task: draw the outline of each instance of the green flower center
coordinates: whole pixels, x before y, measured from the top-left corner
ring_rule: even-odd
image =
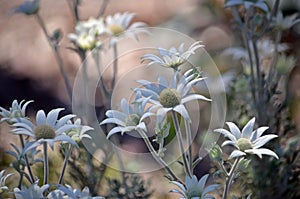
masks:
[[[251,141],[249,139],[245,138],[240,138],[239,140],[238,138],[237,145],[239,147],[240,151],[244,151],[243,152],[248,149],[252,149],[253,148],[252,145]]]
[[[180,104],[181,98],[181,97],[177,90],[175,89],[166,88],[161,92],[159,97],[159,101],[162,105],[163,107],[168,108],[174,107]]]
[[[37,127],[36,127],[34,131],[34,134],[36,138],[36,140],[43,139],[51,139],[55,138],[56,134],[54,128],[48,125],[41,125]]]
[[[140,117],[136,114],[132,114],[128,115],[128,116],[125,121],[126,126],[135,126],[139,124]]]
[[[107,27],[110,32],[115,36],[119,35],[125,31],[123,27],[119,25],[114,24],[112,25],[111,25]]]

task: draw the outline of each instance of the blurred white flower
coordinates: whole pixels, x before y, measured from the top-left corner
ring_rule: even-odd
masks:
[[[111,37],[110,44],[117,42],[120,37],[128,36],[130,37],[137,38],[136,34],[142,32],[147,32],[146,28],[145,30],[146,24],[142,22],[135,22],[131,23],[133,19],[136,14],[127,12],[124,13],[115,13],[117,14],[107,16],[104,21],[105,25],[106,31]]]
[[[188,61],[188,58],[193,54],[195,54],[195,50],[205,46],[200,44],[200,41],[197,42],[193,43],[185,52],[184,47],[184,43],[180,44],[180,45],[177,50],[174,46],[168,50],[164,48],[158,48],[159,54],[159,56],[152,54],[145,54],[145,55],[141,57],[142,62],[147,61],[151,61],[146,65],[149,66],[153,64],[158,64],[164,67],[171,68],[175,70],[177,70],[179,66]]]
[[[262,155],[266,155],[274,157],[278,159],[278,158],[277,154],[270,150],[265,148],[260,148],[264,145],[271,140],[277,137],[279,137],[278,136],[274,134],[270,134],[262,136],[262,134],[270,127],[261,127],[255,130],[253,130],[254,125],[255,121],[255,118],[252,118],[245,126],[242,130],[242,133],[239,129],[235,124],[231,122],[227,122],[228,128],[229,126],[230,131],[220,128],[221,129],[216,129],[215,132],[221,133],[221,134],[230,139],[223,142],[222,146],[229,145],[233,145],[236,149],[231,154],[229,158],[229,159],[244,156],[247,154],[254,154],[262,158]]]
[[[173,188],[170,192],[181,194],[183,197],[178,198],[181,199],[198,199],[215,198],[211,195],[208,195],[208,193],[216,190],[219,186],[220,185],[216,184],[208,185],[206,188],[205,185],[209,176],[210,175],[206,174],[198,181],[197,177],[194,174],[192,177],[186,176],[185,183],[186,184],[182,184],[176,181],[171,181],[171,183],[172,183],[178,187],[179,187],[180,190],[174,189]]]

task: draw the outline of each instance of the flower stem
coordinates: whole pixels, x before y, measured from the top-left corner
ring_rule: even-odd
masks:
[[[70,155],[72,151],[73,147],[70,143],[69,145],[68,149],[69,148],[65,156],[64,162],[63,165],[60,176],[58,182],[59,185],[60,183],[61,185],[62,181],[66,168],[69,158]]]
[[[44,160],[44,183],[43,183],[44,185],[48,184],[48,182],[49,168],[47,149],[47,142],[44,142],[43,144]]]
[[[97,15],[97,18],[101,17],[102,16],[103,16],[105,10],[108,4],[108,0],[103,0],[101,6]]]
[[[173,111],[171,111],[174,124],[176,132],[176,136],[178,140],[180,151],[181,152],[184,166],[185,172],[190,177],[192,177],[192,174],[191,169],[188,162],[185,150],[184,151],[183,140],[182,134],[181,132],[177,115],[177,113]]]
[[[187,137],[188,151],[188,155],[189,167],[192,171],[193,165],[192,149],[192,135],[191,131],[190,124],[187,120],[183,120],[185,121],[185,128]]]
[[[148,137],[142,129],[138,129],[137,131],[138,131],[140,135],[143,139],[144,140],[147,147],[154,159],[162,166],[163,166],[166,171],[171,175],[172,179],[173,180],[177,181],[181,183],[183,182],[176,176],[176,175],[169,166],[159,155],[155,150],[149,140]]]
[[[50,46],[52,50],[55,57],[57,63],[59,67],[61,75],[63,76],[64,81],[70,101],[72,100],[72,90],[67,74],[65,70],[65,66],[63,62],[63,60],[60,54],[59,49],[58,43],[55,41],[53,41],[50,35],[47,30],[43,21],[39,14],[37,14],[35,15],[38,22],[38,23],[42,29]]]
[[[28,158],[26,154],[24,154],[24,157],[26,165],[27,168],[30,176],[30,183],[31,183],[33,184],[35,180],[30,166]],[[22,149],[24,149],[25,145],[24,142],[23,135],[20,134],[19,136],[21,144]],[[20,173],[21,177],[21,179],[23,178],[23,174]]]
[[[235,171],[239,162],[241,158],[239,156],[234,162],[234,163],[229,172],[227,178],[226,176],[226,181],[224,190],[222,199],[227,199],[229,193],[230,187],[232,183],[233,179],[235,175]]]
[[[117,73],[118,73],[118,55],[117,44],[115,41],[113,44],[113,54],[114,58],[113,63],[113,78],[111,84],[111,89],[112,91],[115,86]]]

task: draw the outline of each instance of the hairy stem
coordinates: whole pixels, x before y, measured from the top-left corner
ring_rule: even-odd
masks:
[[[117,73],[118,73],[118,55],[117,44],[115,41],[113,44],[113,54],[114,58],[113,63],[113,76],[111,84],[111,89],[112,91],[115,86]]]
[[[176,138],[177,136],[179,146],[183,161],[185,173],[191,177],[192,177],[192,174],[191,169],[188,162],[186,153],[184,149],[183,143],[183,139],[177,115],[177,113],[173,111],[171,111],[172,115],[172,117],[174,124],[176,132]]]
[[[61,184],[63,179],[66,168],[70,155],[72,151],[73,147],[70,143],[69,145],[68,150],[65,156],[63,165],[60,176],[58,182],[58,184]]]
[[[97,18],[101,17],[102,16],[103,16],[105,10],[108,4],[108,1],[110,0],[103,0],[101,6],[97,15]]]
[[[31,166],[30,166],[28,158],[26,154],[24,154],[24,158],[25,160],[26,166],[28,170],[30,178],[30,182],[31,184],[35,182],[35,181],[31,168]],[[25,145],[24,142],[23,135],[20,134],[19,137],[22,149],[24,149]],[[19,177],[21,178],[20,181],[21,182],[22,177],[23,179],[23,174],[20,173],[21,176]]]
[[[148,137],[142,129],[138,129],[137,131],[138,131],[140,135],[143,139],[148,149],[153,157],[157,162],[158,163],[169,173],[172,178],[172,180],[177,181],[181,183],[183,182],[176,176],[176,175],[169,166],[159,155],[153,147],[151,143],[148,138]]]
[[[227,199],[228,197],[229,192],[231,184],[232,184],[233,178],[234,178],[236,169],[239,162],[241,158],[239,156],[234,162],[234,163],[229,172],[227,178],[226,176],[226,181],[224,190],[222,199]]]
[[[44,34],[45,35],[49,45],[50,45],[51,48],[55,57],[55,59],[59,67],[60,71],[61,74],[64,80],[64,81],[70,101],[72,100],[72,88],[69,81],[67,74],[65,70],[65,66],[62,58],[59,51],[59,47],[56,41],[52,41],[52,39],[46,28],[44,23],[42,19],[39,14],[37,14],[35,15],[38,22],[38,23],[42,29]]]
[[[188,151],[188,155],[189,167],[192,171],[193,165],[193,161],[192,146],[192,135],[191,131],[190,124],[188,121],[184,120],[185,122],[185,128],[187,137]]]
[[[44,186],[46,184],[48,184],[49,167],[48,157],[47,148],[47,142],[44,142],[43,144],[44,160],[44,184],[43,182]]]

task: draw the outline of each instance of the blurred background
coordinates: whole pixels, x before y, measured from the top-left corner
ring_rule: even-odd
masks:
[[[37,110],[43,109],[47,112],[53,108],[64,107],[71,112],[71,107],[64,81],[52,51],[39,25],[34,17],[21,14],[13,14],[13,9],[24,1],[22,0],[0,0],[0,106],[5,108],[9,107],[14,99],[20,100],[35,100],[33,104],[29,106],[29,114],[34,115]],[[137,14],[134,20],[144,22],[150,26],[169,28],[179,31],[197,40],[203,41],[205,48],[209,53],[222,73],[230,71],[234,74],[239,74],[241,71],[239,63],[221,55],[226,48],[240,45],[241,41],[232,27],[232,17],[230,11],[224,8],[224,0],[147,0],[109,0],[103,16],[111,15],[117,12],[133,12]],[[59,28],[63,34],[60,43],[60,50],[68,77],[72,85],[77,72],[81,64],[80,57],[69,48],[73,45],[67,37],[68,33],[74,32],[74,20],[66,0],[41,0],[39,12],[44,21],[50,33]],[[300,53],[300,25],[296,25],[282,34],[282,42],[287,42],[290,48],[288,53],[294,55],[297,63],[288,77],[287,93],[291,109],[291,115],[297,130],[300,130],[300,91],[299,87],[300,77],[299,59]],[[81,5],[79,6],[80,20],[86,20],[90,17],[96,17],[103,2],[99,0],[81,0]],[[9,162],[4,152],[9,146],[9,142],[14,142],[13,137],[7,137],[8,126],[1,124],[0,129],[0,168],[5,168]],[[163,187],[154,182],[161,179],[162,173],[144,174],[147,180],[150,176],[153,181],[152,186],[155,190],[153,198],[171,198],[172,194],[166,194],[167,187],[171,187],[166,180]],[[300,0],[284,0],[280,7],[284,15],[300,13]],[[224,82],[230,86],[230,79]],[[228,114],[228,118],[234,117]]]

